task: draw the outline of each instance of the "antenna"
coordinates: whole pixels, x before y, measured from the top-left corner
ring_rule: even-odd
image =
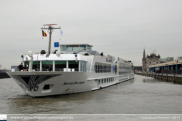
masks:
[[[42,26],[47,26],[56,25],[58,24],[45,24]]]
[[[62,29],[59,27],[60,28],[55,28],[51,26],[56,25],[58,24],[45,24],[42,26],[48,26],[48,28],[43,27],[40,29],[44,30],[42,29],[47,29],[49,34],[49,39],[48,52],[48,57],[50,55],[51,47],[51,35],[54,29]]]

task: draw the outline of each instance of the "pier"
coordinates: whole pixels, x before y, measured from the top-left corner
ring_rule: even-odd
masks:
[[[159,80],[167,82],[170,82],[182,84],[182,75],[178,74],[170,74],[156,73],[135,73],[135,74],[149,77],[152,77]]]

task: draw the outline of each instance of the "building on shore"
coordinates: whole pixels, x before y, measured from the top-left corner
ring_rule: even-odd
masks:
[[[155,52],[152,52],[149,56],[148,53],[146,57],[145,54],[145,48],[143,52],[142,65],[142,71],[145,72],[149,72],[149,68],[153,65],[161,63],[160,62],[160,55],[159,54],[157,55],[156,56]]]
[[[182,60],[182,56],[178,56],[180,57],[177,57],[177,60]]]
[[[142,66],[134,66],[134,71],[142,71]]]
[[[160,58],[160,63],[162,63],[174,61],[174,57],[168,57],[164,58]]]
[[[142,71],[145,72],[146,72],[147,68],[146,63],[147,65],[145,53],[145,48],[143,52],[142,65]]]

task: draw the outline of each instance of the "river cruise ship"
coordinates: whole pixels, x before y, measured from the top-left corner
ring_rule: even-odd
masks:
[[[48,54],[50,55],[44,54],[35,54],[29,51],[27,55],[22,56],[22,62],[25,68],[24,70],[18,71],[14,69],[10,72],[8,74],[21,88],[25,93],[33,97],[48,96],[52,95],[69,94],[75,93],[84,92],[95,90],[107,87],[134,78],[133,67],[133,62],[125,60],[118,57],[116,60],[114,56],[108,55],[106,56],[92,50],[93,45],[85,44],[63,44],[59,45],[60,49],[54,53]]]

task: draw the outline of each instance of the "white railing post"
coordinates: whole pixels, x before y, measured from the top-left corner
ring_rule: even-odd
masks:
[[[40,71],[42,71],[42,61],[40,61]]]
[[[32,67],[33,59],[33,55],[30,56],[29,67],[29,72],[32,72]]]
[[[53,72],[55,72],[55,61],[53,59]]]
[[[66,71],[68,71],[69,65],[68,66],[68,61],[66,61]]]
[[[81,61],[79,61],[79,73],[81,70]]]

